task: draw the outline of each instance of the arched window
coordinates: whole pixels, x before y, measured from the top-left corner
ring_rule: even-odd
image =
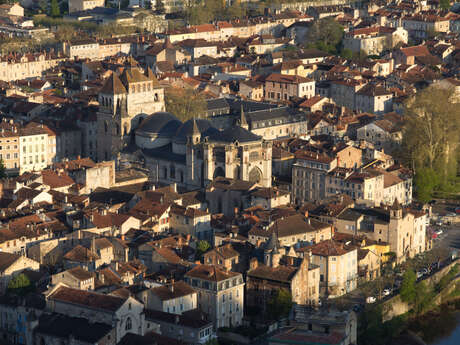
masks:
[[[130,317],[129,316],[126,320],[125,329],[127,331],[131,330],[132,328],[132,321]]]
[[[159,99],[158,100],[158,95],[156,92],[154,95],[154,101],[158,101]]]
[[[175,167],[176,166],[172,165],[170,167],[170,178],[175,178]]]
[[[104,121],[104,130],[107,135],[108,132],[108,122],[106,121]]]

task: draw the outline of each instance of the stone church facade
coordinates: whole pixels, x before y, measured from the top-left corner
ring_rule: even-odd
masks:
[[[216,130],[209,121],[201,119],[189,120],[183,123],[169,113],[159,113],[152,115],[144,120],[136,131],[135,142],[139,149],[136,153],[138,160],[143,160],[145,165],[150,170],[150,178],[154,181],[165,183],[175,183],[179,186],[188,189],[193,189],[207,186],[214,178],[220,176],[235,179],[250,181],[265,187],[270,187],[272,178],[271,167],[272,143],[263,139],[247,130],[245,124],[240,122],[234,126],[224,130]]]

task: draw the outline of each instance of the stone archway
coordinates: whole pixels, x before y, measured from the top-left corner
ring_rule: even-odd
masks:
[[[217,167],[216,167],[214,171],[213,178],[214,180],[217,177],[225,177],[225,172],[223,168],[219,166]]]
[[[253,183],[259,183],[262,179],[262,173],[258,167],[253,167],[249,174],[249,181]]]

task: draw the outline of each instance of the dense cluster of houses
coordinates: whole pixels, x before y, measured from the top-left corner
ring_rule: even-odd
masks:
[[[392,156],[403,138],[404,104],[427,85],[452,90],[454,103],[460,95],[460,16],[453,5],[451,11],[441,10],[438,2],[401,0],[327,6],[291,2],[288,12],[272,12],[264,17],[244,18],[111,38],[64,41],[59,49],[18,54],[5,52],[0,58],[0,156],[6,177],[0,180],[0,337],[5,344],[204,344],[227,332],[247,328],[277,327],[273,304],[280,289],[288,292],[293,304],[289,317],[297,325],[274,334],[269,341],[274,344],[357,344],[355,312],[322,312],[321,303],[357,290],[359,284],[379,277],[384,264],[400,263],[432,248],[428,227],[430,208],[413,200],[413,173]],[[371,57],[347,59],[315,48],[303,48],[311,24],[330,16],[345,28],[342,48]],[[168,92],[181,92],[192,89],[205,110],[187,120],[168,112]],[[100,1],[71,0],[68,5],[72,16],[102,14]],[[21,5],[0,5],[0,32],[3,18],[25,16]]]

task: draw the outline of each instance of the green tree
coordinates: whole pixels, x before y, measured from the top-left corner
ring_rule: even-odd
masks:
[[[416,193],[417,199],[423,202],[427,202],[431,200],[433,196],[433,193],[437,186],[439,186],[440,180],[439,175],[431,168],[422,168],[417,171],[415,177],[414,182],[416,186]]]
[[[59,5],[57,0],[51,0],[51,16],[55,18],[60,16],[60,10]]]
[[[448,10],[450,7],[450,0],[440,0],[440,5],[441,9]]]
[[[269,301],[267,307],[268,313],[273,319],[277,320],[283,317],[288,316],[290,311],[292,307],[292,297],[289,291],[285,289],[279,289],[273,297]]]
[[[342,48],[341,55],[342,57],[346,59],[351,59],[353,58],[353,54],[352,50],[351,50],[347,48],[343,49]]]
[[[435,87],[428,87],[406,102],[404,113],[403,136],[401,148],[399,152],[399,159],[415,171],[416,175],[416,191],[426,200],[437,185],[444,186],[456,176],[457,164],[456,148],[460,138],[460,107],[452,101],[454,96],[452,89],[446,89]]]
[[[30,281],[27,276],[22,273],[11,279],[8,285],[8,291],[15,294],[19,295],[23,295],[24,294],[31,289],[32,285]]]
[[[7,176],[6,173],[6,168],[4,164],[3,159],[0,159],[0,178],[3,178]]]
[[[401,300],[411,305],[415,302],[417,297],[416,286],[416,279],[417,281],[416,275],[414,271],[410,269],[409,269],[403,274],[403,279],[400,290],[400,294]]]
[[[344,30],[342,26],[331,17],[327,17],[316,21],[310,26],[307,35],[307,46],[316,46],[318,49],[325,50],[331,53],[336,53],[338,52],[343,38]]]
[[[180,120],[185,121],[192,118],[198,118],[203,116],[206,112],[206,102],[203,96],[199,94],[194,90],[190,88],[182,89],[176,88],[172,88],[166,92],[165,100],[166,106],[166,111],[170,112],[179,118]]]
[[[196,254],[196,259],[201,259],[202,255],[209,250],[210,246],[211,247],[209,243],[205,240],[201,240],[197,243]]]

